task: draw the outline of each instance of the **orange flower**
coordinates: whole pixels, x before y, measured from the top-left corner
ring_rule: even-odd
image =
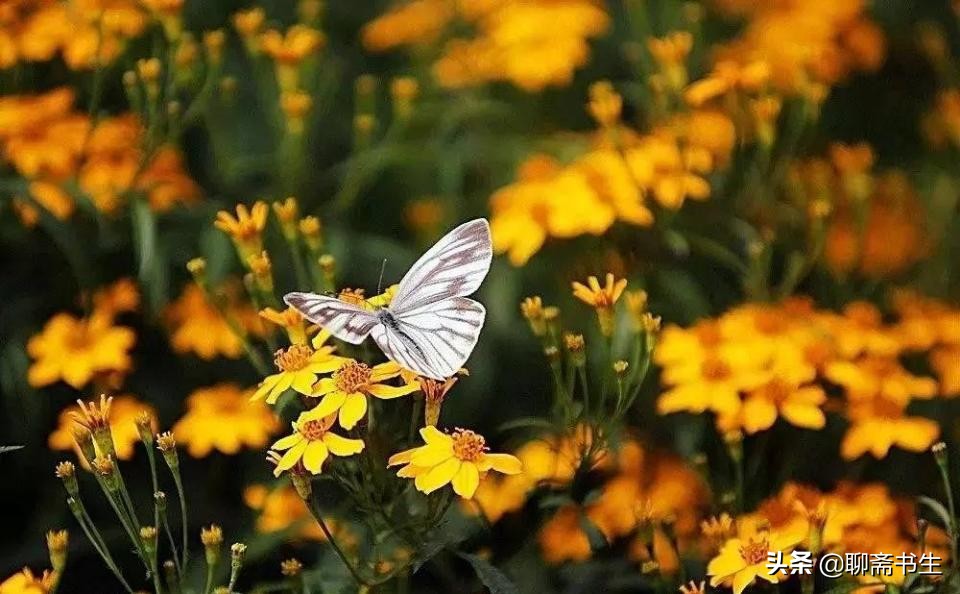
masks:
[[[132,364],[129,353],[136,339],[134,332],[128,328],[114,326],[112,313],[104,311],[95,311],[88,319],[79,319],[67,313],[56,314],[46,324],[41,332],[30,339],[27,344],[27,352],[34,361],[28,371],[28,381],[32,387],[42,387],[61,380],[80,390],[98,374],[129,371]]]

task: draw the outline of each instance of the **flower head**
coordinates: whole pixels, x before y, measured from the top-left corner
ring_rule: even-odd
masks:
[[[279,424],[269,408],[261,402],[251,402],[247,391],[234,384],[223,383],[206,388],[197,389],[187,398],[187,413],[173,425],[172,432],[177,441],[186,444],[188,454],[196,458],[206,457],[213,449],[228,455],[237,454],[242,447],[260,448],[266,445],[269,435],[279,430]]]
[[[298,463],[302,463],[303,467],[312,474],[320,474],[325,461],[330,454],[337,456],[351,456],[362,451],[365,443],[361,440],[344,438],[329,431],[337,417],[331,414],[324,416],[315,408],[301,414],[292,425],[293,433],[277,441],[271,448],[279,452],[284,452],[278,461],[274,470],[275,476],[279,476],[284,470],[289,470]]]
[[[403,478],[414,478],[416,488],[425,493],[430,493],[450,483],[455,493],[466,499],[473,498],[482,476],[492,469],[507,475],[519,474],[522,470],[520,459],[508,454],[489,454],[484,437],[470,430],[458,429],[450,434],[442,433],[433,426],[427,426],[419,431],[425,445],[395,454],[388,461],[388,466],[405,465],[396,473]]]
[[[48,321],[41,332],[30,339],[27,344],[27,351],[33,360],[28,372],[28,381],[32,386],[43,387],[61,379],[76,389],[82,388],[98,374],[128,371],[132,365],[129,352],[137,338],[131,329],[113,325],[113,314],[98,308],[88,319],[78,319],[67,313],[59,313]]]
[[[332,375],[320,379],[308,394],[323,398],[314,410],[321,416],[338,413],[340,425],[347,430],[353,428],[359,420],[365,416],[368,408],[367,397],[371,396],[383,399],[392,399],[412,393],[419,389],[417,382],[410,382],[399,387],[383,383],[402,374],[400,366],[393,362],[382,363],[372,367],[351,359],[340,359],[333,368],[325,371],[332,371]]]
[[[269,208],[265,202],[258,201],[249,210],[245,204],[237,204],[236,209],[236,217],[227,211],[219,211],[214,226],[229,235],[234,242],[241,256],[241,260],[246,261],[248,255],[260,253],[262,249],[262,241],[261,236],[266,224]]]
[[[282,311],[278,311],[270,307],[268,307],[259,311],[260,317],[268,321],[285,330],[292,344],[306,344],[307,340],[306,328],[303,316],[294,308],[290,307]]]
[[[323,346],[321,340],[317,349],[306,344],[294,344],[287,348],[278,350],[275,354],[274,362],[279,372],[265,378],[251,398],[253,400],[265,398],[268,404],[274,404],[282,393],[291,388],[304,395],[315,395],[313,387],[318,374],[327,373],[338,369],[343,363],[344,359],[333,354],[333,346]]]
[[[712,559],[708,565],[707,572],[711,577],[710,584],[715,587],[722,584],[732,587],[735,594],[741,594],[745,588],[759,578],[775,584],[786,577],[783,573],[770,573],[767,566],[768,552],[784,552],[784,563],[790,563],[790,550],[801,541],[802,536],[766,529],[745,521],[738,529],[737,536],[728,540],[723,546],[717,556]]]
[[[587,285],[577,282],[572,283],[574,296],[594,308],[597,312],[602,330],[605,336],[611,336],[613,329],[613,308],[623,293],[627,285],[627,279],[616,280],[613,273],[607,273],[605,280],[605,285],[601,286],[599,280],[594,276],[590,276],[587,281]]]

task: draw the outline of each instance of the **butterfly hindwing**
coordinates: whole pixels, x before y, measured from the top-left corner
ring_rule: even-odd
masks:
[[[375,313],[345,302],[333,297],[310,293],[293,292],[284,296],[284,301],[290,306],[296,309],[308,320],[322,327],[338,338],[352,344],[360,344],[370,333],[379,322]]]
[[[399,364],[424,376],[439,379],[452,376],[461,368],[474,349],[485,319],[485,310],[482,304],[465,297],[451,297],[422,307],[413,313],[393,316],[392,322],[375,328],[372,335],[384,352]]]
[[[438,301],[455,296],[466,297],[477,290],[488,272],[492,257],[492,247],[489,225],[485,219],[475,219],[459,226],[443,237],[414,264],[401,281],[389,308],[396,316],[418,310]]]

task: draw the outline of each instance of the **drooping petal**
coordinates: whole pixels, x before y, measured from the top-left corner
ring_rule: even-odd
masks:
[[[395,376],[399,375],[401,368],[398,364],[392,361],[388,361],[374,366],[371,370],[371,383],[378,383]]]
[[[409,463],[411,458],[413,454],[418,448],[410,448],[412,449],[405,450],[392,455],[388,460],[388,467],[397,465],[401,464],[405,464]]]
[[[352,393],[347,396],[339,411],[339,417],[340,425],[346,429],[352,429],[360,419],[362,419],[366,414],[368,406],[366,396],[361,393]]]
[[[292,374],[284,372],[285,373],[278,374],[276,382],[269,392],[269,393],[265,401],[270,404],[274,404],[277,400],[291,385],[293,378]]]
[[[392,386],[381,384],[372,384],[366,389],[370,394],[381,399],[391,399],[406,395],[419,390],[419,384],[408,384],[401,386]]]
[[[516,457],[509,454],[496,453],[492,454],[485,454],[478,464],[478,469],[484,471],[491,469],[495,470],[504,474],[512,475],[521,473],[523,470],[522,462]]]
[[[455,493],[466,499],[472,498],[479,484],[479,473],[475,464],[468,462],[463,462],[458,471],[452,480],[452,485]]]
[[[249,400],[254,401],[264,398],[269,394],[276,383],[280,374],[276,374],[265,377]]]
[[[323,440],[326,445],[333,454],[339,456],[348,456],[360,453],[364,449],[365,445],[363,441],[359,439],[349,439],[329,432],[324,435]]]
[[[328,450],[324,440],[322,441],[311,441],[307,446],[304,453],[303,458],[304,467],[313,474],[318,474],[322,471],[322,466],[328,455]]]
[[[435,466],[428,472],[418,475],[415,480],[415,485],[418,490],[428,494],[450,483],[453,478],[459,470],[461,465],[461,461],[455,458],[450,458],[445,461]]]
[[[274,473],[278,476],[283,471],[288,470],[296,464],[301,458],[308,444],[307,440],[302,440],[296,444],[285,453],[278,462]]]

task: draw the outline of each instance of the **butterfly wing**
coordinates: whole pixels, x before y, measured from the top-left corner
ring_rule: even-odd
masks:
[[[489,271],[492,255],[492,247],[489,224],[486,220],[481,218],[462,224],[443,237],[414,264],[400,282],[396,293],[391,301],[390,310],[398,318],[414,312],[428,311],[430,305],[450,297],[465,297],[476,291]]]
[[[485,320],[485,309],[482,304],[466,297],[452,297],[423,306],[414,312],[399,316],[392,314],[387,321],[374,327],[371,335],[386,355],[400,365],[423,376],[439,380],[452,376],[462,367],[474,349]]]
[[[287,304],[300,312],[305,318],[327,330],[334,336],[351,344],[360,344],[379,323],[378,317],[375,313],[345,302],[333,297],[311,293],[293,292],[284,296],[284,300]]]

